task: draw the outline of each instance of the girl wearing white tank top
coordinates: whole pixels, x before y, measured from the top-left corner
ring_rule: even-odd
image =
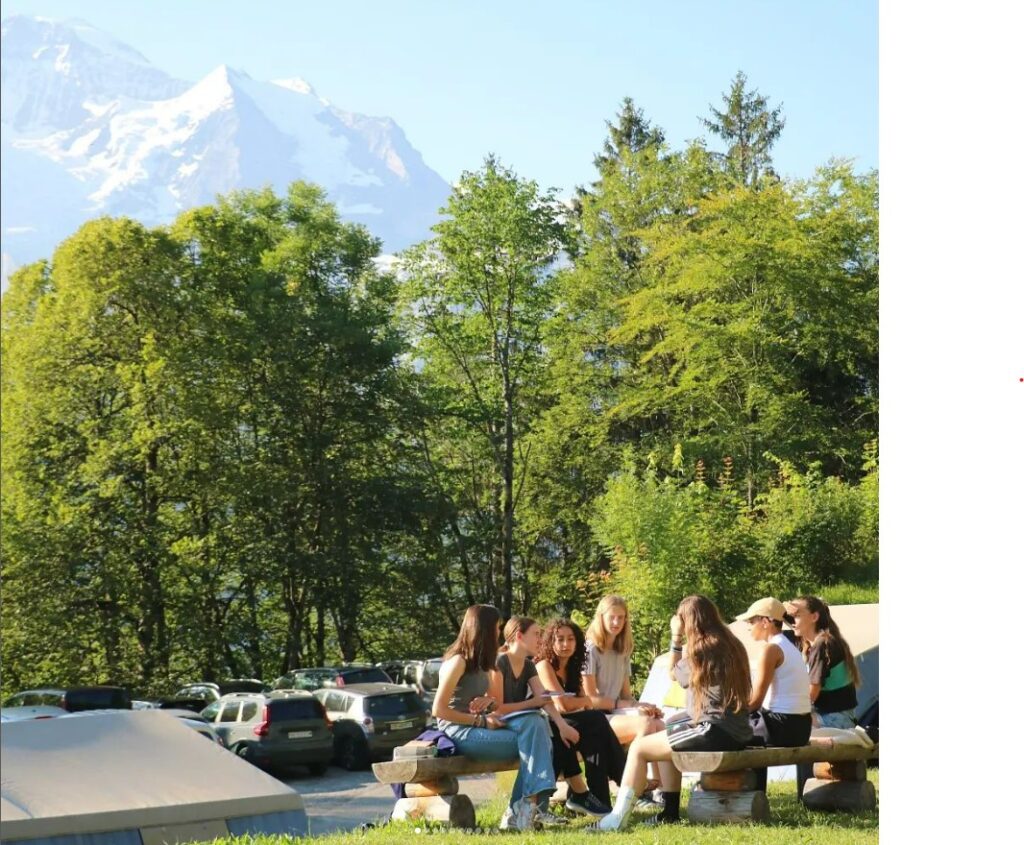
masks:
[[[763,731],[758,731],[771,746],[787,747],[802,746],[808,743],[812,726],[810,694],[810,684],[802,654],[782,631],[784,606],[775,598],[765,598],[754,603],[746,613],[737,618],[749,623],[752,639],[764,645],[753,654],[751,662],[752,692],[749,707],[753,719],[759,719],[763,724]],[[767,782],[767,769],[757,769],[759,789],[764,789]]]

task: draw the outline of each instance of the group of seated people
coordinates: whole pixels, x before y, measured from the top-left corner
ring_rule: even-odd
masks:
[[[746,621],[758,646],[750,656],[710,599],[696,594],[683,599],[670,619],[669,671],[687,694],[687,707],[666,718],[660,706],[635,700],[629,687],[633,639],[629,611],[623,597],[611,595],[602,599],[585,634],[573,621],[561,617],[543,627],[532,619],[515,615],[503,626],[500,612],[492,605],[476,604],[466,610],[457,639],[446,652],[433,709],[440,728],[468,758],[498,761],[518,757],[521,762],[501,829],[528,830],[567,822],[548,811],[548,801],[560,776],[568,782],[567,810],[598,817],[594,830],[622,830],[648,784],[659,781],[665,807],[649,821],[655,824],[678,821],[681,774],[672,763],[673,751],[737,751],[753,743],[755,732],[770,746],[806,745],[814,725],[853,728],[859,675],[853,655],[821,598],[806,595],[785,604],[773,598],[758,599],[739,619]],[[619,784],[613,807],[608,782]],[[758,772],[763,790],[768,770]],[[648,768],[659,773],[649,781]]]

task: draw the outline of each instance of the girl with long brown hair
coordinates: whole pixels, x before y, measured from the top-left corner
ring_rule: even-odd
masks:
[[[704,596],[695,595],[684,598],[670,621],[672,635],[670,669],[682,686],[690,688],[692,702],[691,719],[671,722],[667,730],[636,739],[630,746],[622,782],[613,812],[596,824],[596,830],[619,830],[626,824],[646,775],[646,765],[653,761],[670,761],[675,751],[722,751],[741,750],[752,738],[748,707],[751,690],[750,668],[744,647],[723,621],[715,604]],[[673,765],[663,767],[665,810],[654,818],[656,822],[678,820],[680,775]]]
[[[494,691],[503,683],[496,666],[502,617],[495,606],[477,604],[467,609],[456,640],[447,650],[439,674],[439,682],[432,710],[440,729],[452,739],[460,752],[469,758],[485,760],[506,760],[518,757],[520,761],[517,781],[521,797],[512,805],[508,827],[517,830],[531,830],[537,827],[537,803],[539,797],[550,794],[555,788],[551,746],[547,722],[539,713],[504,721],[489,711],[494,707]]]
[[[810,699],[814,708],[815,722],[824,727],[844,728],[851,729],[856,725],[857,687],[860,683],[860,673],[852,651],[831,615],[828,605],[817,596],[805,595],[786,603],[789,619],[796,634],[800,637],[810,682]]]

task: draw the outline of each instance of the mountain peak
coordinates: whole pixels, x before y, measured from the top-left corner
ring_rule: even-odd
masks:
[[[271,80],[271,83],[278,86],[298,93],[307,95],[318,96],[313,86],[308,81],[301,77],[293,77],[291,78],[279,79]]]
[[[183,209],[210,202],[230,190],[269,186],[281,193],[297,178],[321,185],[346,219],[366,224],[391,251],[427,237],[449,188],[442,178],[427,166],[393,120],[347,112],[330,105],[302,76],[268,82],[221,63],[195,83],[176,80],[146,61],[141,54],[81,20],[59,21],[17,16],[3,20],[2,111],[5,175],[2,186],[4,226],[1,251],[15,264],[43,257],[87,219],[97,214],[128,215],[148,225],[167,223]]]
[[[4,19],[1,26],[3,67],[0,120],[17,130],[35,135],[49,131],[69,129],[87,119],[92,112],[85,103],[106,104],[123,97],[139,100],[152,100],[176,96],[189,86],[185,83],[174,79],[154,66],[138,51],[81,20],[60,20],[16,14]]]

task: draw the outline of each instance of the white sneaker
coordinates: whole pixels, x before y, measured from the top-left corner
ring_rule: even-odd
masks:
[[[628,822],[636,801],[635,791],[628,787],[621,789],[616,801],[616,808],[595,824],[586,829],[591,832],[614,831],[623,829]]]
[[[509,830],[513,814],[511,807],[506,807],[499,822],[498,829],[504,831]]]
[[[520,831],[530,831],[540,829],[540,825],[537,819],[537,809],[536,805],[525,798],[521,798],[511,806],[512,813],[508,829]]]
[[[536,820],[541,826],[550,827],[564,826],[568,824],[568,820],[562,817],[543,810],[538,809],[536,816]]]

